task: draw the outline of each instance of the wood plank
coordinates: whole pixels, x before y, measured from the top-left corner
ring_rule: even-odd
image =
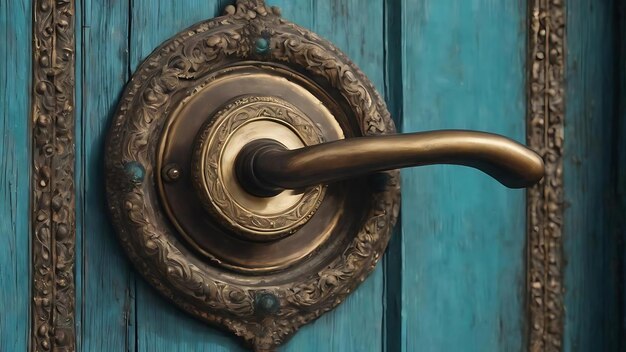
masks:
[[[80,348],[84,351],[125,351],[134,349],[134,315],[133,311],[134,283],[130,266],[112,229],[105,202],[103,161],[104,139],[119,97],[129,76],[128,53],[129,0],[107,2],[87,0],[79,3],[81,14],[77,28],[81,28],[78,57],[77,90],[77,101],[80,111],[77,115],[77,169],[80,176],[77,180],[77,202],[80,206],[77,216],[78,223],[77,240],[81,245],[77,250],[78,271],[77,275],[80,310]]]
[[[413,168],[403,172],[402,230],[403,234],[402,329],[407,332],[402,343],[402,351],[518,351],[523,349],[523,295],[525,284],[525,204],[523,191],[506,189],[490,178],[474,170],[449,166]],[[404,101],[403,132],[451,128],[473,129],[499,133],[523,142],[525,138],[525,1],[475,0],[462,1],[448,0],[405,0],[402,4],[403,71]]]
[[[30,111],[31,52],[32,4],[30,0],[19,1],[3,0],[0,3],[0,35],[3,39],[0,48],[0,57],[3,63],[0,70],[0,171],[0,232],[3,244],[0,248],[0,307],[4,308],[0,318],[0,351],[25,351],[28,345],[29,335],[29,306],[30,288],[29,271],[30,263],[29,250],[30,246],[29,235],[30,163],[31,157],[29,145],[30,141],[29,125]]]
[[[383,258],[384,282],[384,315],[383,350],[393,352],[400,350],[406,335],[402,321],[403,295],[401,294],[402,286],[403,260],[402,239],[401,213],[387,250]],[[384,0],[385,62],[385,80],[384,95],[390,112],[399,132],[403,129],[403,76],[402,65],[403,61],[402,40],[402,0]]]
[[[619,1],[570,0],[567,4],[567,97],[565,137],[564,186],[566,207],[564,215],[565,255],[568,259],[565,275],[565,290],[566,316],[564,349],[568,351],[618,350],[621,337],[623,319],[620,315],[619,302],[623,300],[618,290],[620,264],[618,258],[623,257],[622,248],[616,245],[623,235],[613,232],[612,212],[615,208],[616,192],[613,178],[618,142],[624,138],[614,133],[617,109],[617,96],[619,84],[623,79],[616,75],[616,58],[619,51],[619,43],[623,46],[623,37],[615,36],[616,25],[615,8]],[[620,219],[625,214],[616,214]]]

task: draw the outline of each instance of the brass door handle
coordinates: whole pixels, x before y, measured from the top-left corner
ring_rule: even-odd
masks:
[[[265,5],[264,0],[240,0],[226,8],[225,16],[204,21],[184,30],[155,50],[144,62],[128,84],[110,128],[106,146],[106,184],[108,205],[121,242],[137,268],[158,290],[184,310],[205,321],[229,329],[257,351],[272,351],[303,326],[336,307],[370,274],[386,249],[400,209],[400,174],[397,168],[443,163],[469,166],[482,170],[510,188],[528,187],[542,178],[544,166],[541,157],[517,142],[492,134],[468,131],[437,131],[398,135],[383,99],[365,75],[334,44],[282,18],[278,8]],[[357,177],[376,172],[376,177]]]
[[[243,148],[237,161],[237,174],[240,182],[250,193],[260,196],[274,196],[286,189],[299,189],[342,180],[374,172],[406,167],[436,164],[452,164],[472,167],[480,170],[491,176],[507,187],[514,188],[528,187],[540,181],[544,174],[544,164],[542,158],[532,150],[510,139],[497,135],[483,132],[452,130],[437,131],[372,137],[363,137],[331,142],[290,150],[275,140],[266,139],[253,141]]]

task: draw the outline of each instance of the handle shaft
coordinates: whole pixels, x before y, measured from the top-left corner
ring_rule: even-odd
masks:
[[[290,151],[278,143],[270,140],[263,140],[252,142],[243,149],[238,160],[237,174],[240,180],[249,191],[262,196],[270,196],[285,189],[299,189],[319,184],[329,183],[379,171],[408,167],[436,164],[451,164],[469,166],[480,170],[491,176],[507,187],[514,188],[521,188],[533,185],[541,180],[544,174],[544,163],[540,156],[523,145],[502,136],[474,131],[444,130],[438,131],[370,137],[359,137],[316,145]]]

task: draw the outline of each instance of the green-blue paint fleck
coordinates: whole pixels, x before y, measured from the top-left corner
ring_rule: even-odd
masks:
[[[269,44],[269,40],[265,38],[261,37],[256,39],[255,44],[255,49],[258,54],[265,54],[269,52],[270,45]]]
[[[124,167],[124,169],[127,175],[133,183],[139,183],[143,182],[145,175],[145,170],[143,166],[139,163],[135,161],[134,161],[127,163]]]
[[[255,302],[255,309],[258,315],[264,315],[273,314],[279,311],[280,303],[275,295],[268,293],[263,293],[256,296]]]

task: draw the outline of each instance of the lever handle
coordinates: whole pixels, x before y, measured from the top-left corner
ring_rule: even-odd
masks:
[[[258,196],[270,197],[286,189],[296,189],[343,180],[374,172],[407,167],[437,164],[450,164],[468,166],[481,170],[509,188],[521,188],[530,186],[540,181],[544,174],[544,164],[542,159],[537,153],[518,143],[503,136],[482,132],[455,130],[436,131],[382,136],[353,138],[310,146],[294,150],[289,150],[277,141],[266,139],[254,141],[244,147],[238,157],[236,164],[237,177],[247,191]]]

